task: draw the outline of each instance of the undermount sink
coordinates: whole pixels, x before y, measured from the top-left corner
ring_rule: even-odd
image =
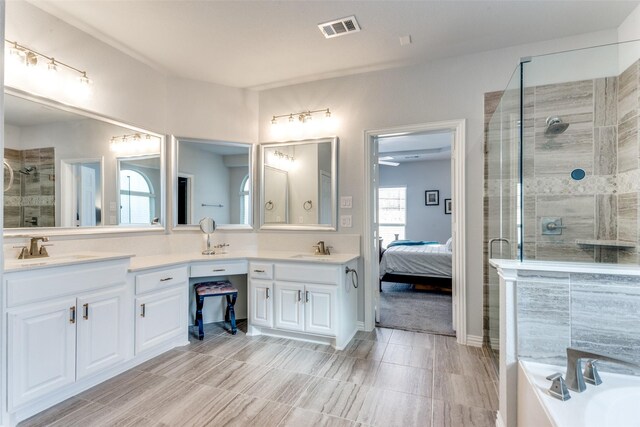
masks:
[[[291,258],[296,259],[304,259],[318,261],[328,261],[327,255],[323,255],[303,254],[299,254],[291,256]]]

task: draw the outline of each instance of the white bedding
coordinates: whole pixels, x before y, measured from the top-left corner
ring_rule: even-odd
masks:
[[[446,249],[446,245],[436,244],[430,245],[404,245],[392,246],[384,251],[380,265],[380,272],[381,276],[387,273],[452,278],[452,252]]]

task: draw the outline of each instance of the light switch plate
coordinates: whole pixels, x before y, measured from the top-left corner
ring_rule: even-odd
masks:
[[[340,201],[340,207],[344,209],[348,209],[352,208],[352,196],[341,196]]]
[[[341,227],[349,228],[352,227],[352,216],[350,215],[341,215],[340,217],[340,221]]]

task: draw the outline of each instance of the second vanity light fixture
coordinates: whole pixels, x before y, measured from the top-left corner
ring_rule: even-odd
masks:
[[[284,118],[288,118],[288,123],[293,123],[297,120],[301,123],[311,122],[314,114],[323,113],[325,118],[331,118],[331,113],[329,108],[325,109],[313,110],[308,110],[299,112],[280,115],[274,115],[271,122],[274,125],[278,124],[278,119]]]
[[[113,136],[110,140],[110,145],[111,151],[118,152],[143,152],[157,150],[158,148],[158,142],[157,137],[144,133],[134,133],[117,136]]]
[[[5,39],[5,43],[9,46],[8,52],[9,54],[9,58],[27,67],[36,67],[40,61],[38,60],[42,59],[46,61],[47,72],[51,75],[56,73],[60,66],[78,74],[78,81],[83,87],[88,88],[91,82],[87,75],[86,71],[82,70],[49,56],[30,48],[20,44],[16,41]]]

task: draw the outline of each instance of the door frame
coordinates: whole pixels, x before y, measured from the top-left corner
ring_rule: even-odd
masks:
[[[63,227],[77,227],[69,219],[71,214],[75,213],[74,203],[76,195],[74,179],[75,176],[72,169],[75,165],[89,163],[100,163],[100,174],[99,172],[100,185],[101,221],[102,225],[106,224],[105,194],[104,177],[104,156],[92,158],[73,158],[60,160],[60,190],[61,197],[60,222]]]
[[[365,214],[363,242],[364,246],[364,267],[365,273],[364,302],[364,330],[372,330],[375,326],[376,303],[375,294],[378,285],[379,265],[378,258],[379,254],[378,239],[374,238],[373,219],[377,214],[374,210],[376,205],[372,179],[377,167],[376,161],[377,157],[374,147],[376,138],[383,135],[447,130],[453,133],[451,164],[452,199],[455,203],[452,212],[452,244],[453,248],[452,263],[453,326],[456,331],[457,342],[466,345],[467,341],[466,306],[466,274],[465,267],[466,263],[465,208],[465,129],[466,119],[457,119],[371,130],[365,131]]]

